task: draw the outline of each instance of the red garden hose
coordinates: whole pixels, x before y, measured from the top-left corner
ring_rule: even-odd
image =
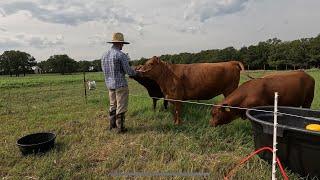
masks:
[[[261,152],[262,151],[267,150],[271,152],[273,152],[273,149],[270,147],[263,147],[259,149],[252,153],[248,156],[243,159],[224,177],[224,180],[229,180],[232,176],[233,175],[235,170],[241,165],[250,159],[255,155]],[[278,157],[277,156],[276,161],[279,167],[281,173],[284,179],[284,180],[288,180],[288,177],[284,170],[282,165]]]

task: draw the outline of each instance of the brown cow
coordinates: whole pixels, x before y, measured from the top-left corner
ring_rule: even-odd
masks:
[[[151,79],[146,77],[134,76],[135,77],[130,77],[146,88],[150,97],[153,99],[153,109],[155,112],[157,102],[159,99],[157,98],[164,98],[164,95],[161,90],[159,86],[155,81]],[[166,100],[164,100],[163,104],[165,109],[167,109],[168,105],[168,101]]]
[[[230,106],[246,108],[251,108],[257,106],[274,105],[274,93],[277,92],[279,93],[279,98],[278,105],[283,106],[288,106],[310,108],[313,100],[314,95],[315,81],[312,77],[303,71],[297,71],[276,73],[265,76],[263,78],[259,78],[248,81],[239,86],[236,90],[224,99],[219,105],[226,106]],[[211,112],[212,116],[210,123],[211,126],[215,126],[229,123],[237,117],[242,117],[240,118],[245,119],[245,110],[234,109],[226,107],[213,107]]]
[[[240,71],[244,69],[242,63],[237,61],[224,62],[220,63],[207,63],[185,64],[172,64],[162,61],[157,57],[153,57],[145,63],[146,64],[137,71],[141,72],[142,76],[155,80],[161,89],[167,99],[184,100],[205,100],[210,99],[218,95],[222,94],[226,97],[228,95],[238,87],[240,76]],[[174,121],[175,125],[181,122],[180,116],[181,108],[181,102],[171,101],[175,106]]]

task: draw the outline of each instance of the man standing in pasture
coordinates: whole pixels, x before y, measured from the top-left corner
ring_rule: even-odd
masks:
[[[113,34],[112,41],[108,42],[113,44],[110,50],[105,53],[104,54],[101,59],[101,63],[102,69],[104,73],[106,85],[109,91],[109,97],[110,105],[109,112],[110,130],[117,128],[117,133],[123,133],[127,131],[124,125],[125,118],[125,114],[127,110],[128,104],[128,99],[129,91],[127,82],[125,78],[125,74],[128,74],[130,76],[136,76],[137,74],[129,65],[129,59],[127,55],[121,51],[124,44],[129,44],[129,42],[124,41],[124,37],[123,34],[118,32]]]

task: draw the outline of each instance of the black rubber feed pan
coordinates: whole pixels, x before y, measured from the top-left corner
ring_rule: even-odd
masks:
[[[19,139],[18,138],[17,144],[23,155],[41,153],[43,153],[53,148],[56,136],[54,133],[37,133],[33,134],[27,135]]]
[[[320,111],[317,111],[308,109],[291,107],[281,107],[277,108],[279,112],[308,117],[307,119],[303,118],[295,117],[284,115],[278,115],[278,119],[277,138],[278,142],[277,149],[277,155],[285,167],[299,174],[304,177],[312,178],[316,177],[320,178],[320,131],[314,131],[306,130],[306,126],[310,124],[320,124]],[[253,127],[254,141],[256,149],[266,146],[272,147],[273,141],[273,113],[264,112],[260,112],[252,110],[247,110],[246,115],[251,121]],[[272,153],[268,152],[262,152],[259,156],[270,163],[272,159]],[[255,107],[254,109],[273,111],[274,107],[272,106],[263,106],[259,107]]]

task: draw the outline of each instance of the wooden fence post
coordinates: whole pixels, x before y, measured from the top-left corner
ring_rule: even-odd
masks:
[[[83,71],[83,79],[84,87],[84,91],[85,101],[87,105],[87,97],[86,84],[85,71]]]

